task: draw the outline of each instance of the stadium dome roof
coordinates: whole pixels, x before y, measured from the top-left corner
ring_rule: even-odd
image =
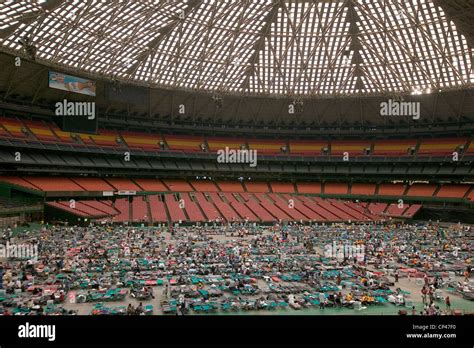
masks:
[[[36,48],[36,60],[47,65],[85,73],[93,77],[124,81],[145,86],[186,90],[198,90],[224,94],[278,96],[344,96],[398,94],[418,94],[471,87],[474,81],[472,27],[468,22],[474,6],[470,1],[406,0],[276,1],[219,1],[215,0],[106,2],[96,1],[51,1],[9,1],[0,3],[0,49],[8,53],[21,54],[25,49],[25,41]]]

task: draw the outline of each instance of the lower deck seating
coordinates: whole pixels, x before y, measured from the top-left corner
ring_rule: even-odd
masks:
[[[160,198],[156,195],[149,195],[148,198],[150,207],[151,217],[152,222],[164,222],[168,221],[168,217],[167,217],[165,205],[163,201],[159,199]]]
[[[132,202],[132,221],[137,222],[146,222],[151,221],[150,217],[148,213],[148,204],[146,200],[145,201],[145,196],[134,196]]]

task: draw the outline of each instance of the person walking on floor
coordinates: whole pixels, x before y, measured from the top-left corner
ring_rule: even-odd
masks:
[[[449,312],[451,309],[451,305],[449,296],[448,295],[445,299],[446,308]]]

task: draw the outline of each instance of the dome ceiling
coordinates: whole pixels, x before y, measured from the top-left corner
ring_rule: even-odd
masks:
[[[35,47],[37,62],[88,74],[94,77],[124,81],[145,86],[186,90],[197,90],[223,94],[303,97],[396,94],[420,94],[471,87],[474,81],[472,49],[468,40],[457,28],[455,20],[435,0],[406,0],[276,1],[215,1],[211,0],[103,2],[95,1],[9,1],[0,3],[0,49],[8,53],[19,54],[24,51],[24,41]]]

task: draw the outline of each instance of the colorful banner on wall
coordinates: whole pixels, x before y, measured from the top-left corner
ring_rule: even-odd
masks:
[[[96,96],[96,82],[92,80],[82,78],[57,72],[49,71],[49,87],[61,90],[92,96]]]

